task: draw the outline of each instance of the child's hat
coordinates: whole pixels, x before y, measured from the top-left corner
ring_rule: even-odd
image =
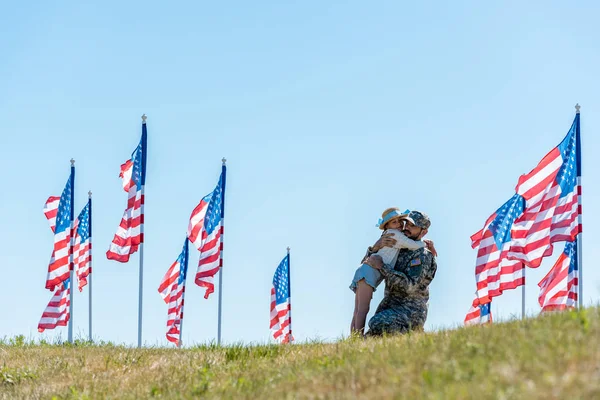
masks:
[[[393,219],[400,218],[404,218],[408,216],[409,211],[407,209],[406,211],[401,213],[399,209],[395,207],[393,207],[385,210],[382,214],[382,218],[379,219],[377,226],[378,227],[383,230],[385,225]]]

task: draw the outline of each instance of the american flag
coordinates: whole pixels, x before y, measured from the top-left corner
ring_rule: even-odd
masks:
[[[512,228],[514,239],[507,257],[520,260],[529,267],[538,267],[541,263],[543,257],[552,254],[553,248],[552,243],[563,241],[574,241],[577,235],[581,231],[579,197],[581,193],[580,176],[580,142],[579,115],[578,113],[568,133],[561,143],[547,154],[533,171],[520,177],[516,190],[518,195],[522,197],[525,204],[525,210],[519,217]]]
[[[60,198],[53,196],[47,199],[44,209],[44,213],[50,224],[51,228],[54,233],[54,246],[49,265],[45,288],[54,291],[55,287],[70,277],[70,267],[71,233],[73,214],[73,195],[74,173],[74,167],[72,167],[70,176],[67,182]]]
[[[529,173],[520,177],[515,194],[487,220],[484,228],[472,236],[472,247],[477,249],[476,273],[477,289],[477,297],[482,304],[486,303],[506,289],[514,288],[524,283],[523,271],[525,266],[538,267],[543,257],[552,254],[553,248],[552,243],[560,241],[573,241],[581,229],[580,217],[581,213],[578,201],[581,190],[580,181],[579,114],[577,114],[570,130],[561,143],[544,157],[537,167]]]
[[[274,274],[271,291],[270,318],[270,329],[274,339],[282,343],[288,343],[294,340],[292,335],[291,320],[290,278],[290,260],[289,254],[281,261]]]
[[[183,321],[183,314],[185,285],[188,263],[188,240],[186,239],[181,254],[168,270],[160,284],[158,290],[165,303],[168,304],[168,312],[167,329],[166,337],[169,341],[179,345],[181,334],[181,325]]]
[[[477,297],[473,302],[471,307],[468,312],[465,318],[464,323],[466,325],[474,325],[481,324],[492,323],[491,302],[484,304],[480,304]]]
[[[92,259],[91,226],[91,199],[89,199],[87,204],[80,213],[75,222],[74,230],[75,232],[75,237],[73,251],[74,266],[78,280],[78,286],[80,293],[87,282],[87,278],[91,271],[90,264]]]
[[[218,184],[214,190],[203,198],[193,211],[190,218],[187,235],[189,239],[200,252],[199,264],[195,278],[195,282],[198,286],[206,288],[204,298],[208,298],[209,295],[214,292],[214,276],[222,266],[222,254],[223,246],[222,237],[224,232],[223,227],[226,168],[223,164],[221,175]]]
[[[486,220],[485,228],[471,236],[472,247],[477,249],[476,270],[477,296],[482,303],[486,303],[494,297],[499,295],[505,290],[512,289],[524,284],[524,264],[517,260],[509,260],[507,256],[511,241],[511,235],[510,228],[518,215],[523,212],[523,203],[517,195],[515,195]]]
[[[58,284],[54,294],[43,313],[38,325],[38,332],[44,332],[45,329],[53,329],[59,326],[66,326],[69,320],[70,316],[69,310],[70,302],[69,298],[70,294],[70,280],[68,277],[66,280]]]
[[[120,175],[124,189],[128,194],[127,207],[109,249],[106,254],[108,259],[124,263],[128,262],[130,255],[136,252],[139,246],[143,241],[144,205],[144,197],[143,192],[145,181],[146,172],[147,134],[146,123],[142,123],[142,137],[130,160],[121,165],[121,171]]]
[[[538,284],[540,288],[540,294],[538,300],[543,312],[557,310],[572,309],[577,306],[578,294],[578,282],[577,245],[577,241],[573,242],[567,242],[563,252],[559,257],[553,267],[549,272]]]

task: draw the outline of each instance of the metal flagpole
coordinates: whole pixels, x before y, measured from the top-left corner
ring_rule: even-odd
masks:
[[[578,229],[582,228],[582,199],[581,170],[581,148],[580,125],[580,106],[577,102],[575,106],[576,112],[576,140],[577,162],[578,181],[577,185],[579,189],[578,204]],[[583,304],[583,281],[582,266],[583,262],[582,253],[582,232],[580,231],[577,237],[577,253],[578,279],[579,294],[578,295],[578,308],[582,310]]]
[[[177,345],[178,348],[181,348],[182,343],[183,325],[183,320],[184,308],[185,302],[184,302],[187,277],[187,272],[189,258],[188,245],[188,240],[186,237],[185,244],[185,254],[184,265],[179,267],[185,268],[183,287],[181,300],[180,321],[180,327],[179,339]]]
[[[69,254],[70,276],[69,288],[70,292],[69,297],[70,304],[69,309],[68,336],[69,343],[73,343],[73,297],[74,267],[73,256],[74,234],[74,193],[75,189],[74,185],[75,181],[75,166],[74,168],[75,159],[70,159],[71,167],[71,173],[70,177],[71,191],[70,227]]]
[[[143,294],[143,271],[144,229],[145,221],[144,214],[145,192],[146,153],[146,137],[147,133],[146,122],[147,117],[144,113],[141,118],[142,118],[142,161],[141,194],[141,210],[142,220],[140,224],[140,231],[141,239],[139,247],[139,292],[138,315],[138,348],[140,348],[142,344],[142,316]]]
[[[226,159],[222,157],[222,180],[223,178],[222,187],[221,216],[221,240],[219,278],[219,287],[218,310],[218,328],[217,345],[220,345],[221,341],[222,313],[222,294],[223,272],[223,246],[224,224],[224,211],[225,195],[226,173]]]
[[[526,285],[526,281],[525,277],[526,273],[526,268],[524,265],[523,270],[523,276],[522,295],[522,319],[525,319],[525,303]]]
[[[180,314],[180,328],[179,339],[177,345],[178,348],[181,348],[182,341],[183,327],[183,315],[184,309],[185,287],[185,283],[184,281],[184,285],[181,299],[182,303]]]
[[[289,329],[289,337],[288,335],[289,341],[287,342],[291,342],[292,336],[292,321],[291,300],[291,268],[290,251],[290,247],[287,247],[287,253],[288,275],[288,293],[289,297],[288,302],[288,307]]]
[[[89,253],[90,251],[89,264],[88,278],[89,284],[89,341],[92,342],[92,192],[90,191],[88,192],[89,210]]]
[[[140,252],[139,259],[139,291],[138,314],[138,348],[140,348],[142,343],[142,312],[143,290],[143,243],[140,243],[139,248]],[[142,185],[142,198],[144,195],[144,188]],[[141,224],[141,232],[143,236],[143,224]]]

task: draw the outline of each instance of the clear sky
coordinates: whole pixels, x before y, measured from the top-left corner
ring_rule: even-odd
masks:
[[[366,247],[378,239],[377,218],[390,205],[428,212],[432,222],[429,236],[439,249],[438,272],[432,284],[427,330],[460,326],[473,298],[475,253],[468,237],[482,227],[487,217],[511,196],[520,174],[530,171],[547,152],[561,141],[574,119],[574,104],[580,102],[583,151],[584,296],[586,305],[600,300],[600,271],[597,267],[600,213],[599,159],[600,105],[598,3],[593,1],[412,2],[388,1],[217,2],[107,1],[101,3],[71,2],[4,3],[0,10],[0,69],[0,188],[0,269],[2,273],[0,336],[66,337],[66,327],[38,335],[37,323],[52,294],[44,286],[53,238],[41,208],[49,195],[60,195],[69,173],[69,158],[76,158],[75,207],[78,214],[92,189],[94,201],[94,338],[129,344],[137,342],[138,254],[127,265],[107,260],[104,255],[123,213],[127,196],[118,177],[120,164],[127,160],[140,139],[142,112],[148,115],[148,154],[144,291],[144,343],[165,346],[166,307],[156,290],[162,277],[179,253],[192,209],[217,183],[223,156],[228,160],[223,308],[223,342],[268,342],[270,287],[274,270],[291,246],[293,330],[297,340],[334,340],[348,333],[354,299],[348,287]],[[187,289],[183,341],[188,344],[212,341],[217,335],[217,295],[207,300],[190,278]],[[539,313],[537,284],[562,249],[560,244],[538,270],[527,270],[526,308],[531,316]],[[76,337],[88,337],[87,288],[74,296],[74,330]],[[495,300],[492,310],[500,320],[521,313],[519,288]],[[190,269],[193,277],[198,256],[192,251]],[[374,297],[372,312],[383,293],[383,286]]]

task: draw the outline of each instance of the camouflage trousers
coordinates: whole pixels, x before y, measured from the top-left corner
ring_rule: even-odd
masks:
[[[422,331],[427,317],[427,306],[423,307],[415,307],[399,306],[397,307],[389,308],[382,310],[377,310],[376,314],[369,320],[369,330],[368,335],[396,334],[397,333],[403,334],[413,330]]]

